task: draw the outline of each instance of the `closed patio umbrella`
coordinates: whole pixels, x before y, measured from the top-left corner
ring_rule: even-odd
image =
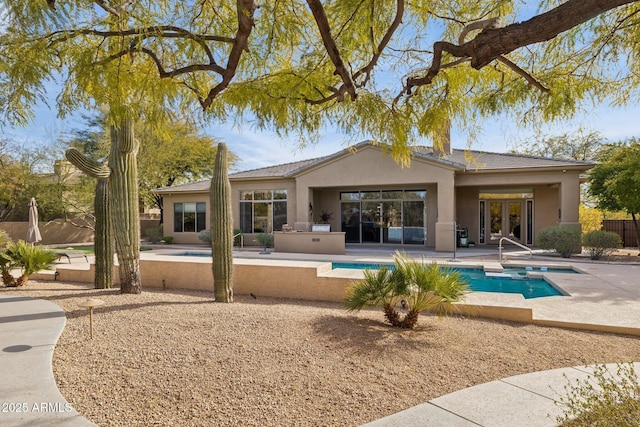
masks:
[[[32,198],[29,204],[29,217],[27,234],[26,241],[33,244],[42,240],[41,234],[38,227],[38,215],[37,204],[35,198]]]

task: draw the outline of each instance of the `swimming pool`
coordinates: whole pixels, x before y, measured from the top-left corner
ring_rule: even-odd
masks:
[[[529,270],[522,268],[505,268],[504,273],[490,273],[487,275],[482,269],[452,268],[452,269],[460,272],[463,277],[469,284],[470,290],[481,292],[518,293],[523,295],[525,299],[553,296],[560,296],[565,295],[549,283],[543,279],[534,278],[530,278],[526,275]],[[332,269],[342,268],[351,269],[378,269],[382,264],[342,263],[332,263]],[[539,268],[535,271],[542,272],[549,272],[576,273],[575,271],[567,269],[550,269],[542,270]],[[383,264],[392,268],[394,264]]]

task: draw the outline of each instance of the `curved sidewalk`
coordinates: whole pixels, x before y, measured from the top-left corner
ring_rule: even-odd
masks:
[[[52,358],[55,345],[66,323],[66,318],[63,310],[53,303],[40,299],[14,295],[0,296],[0,423],[3,427],[26,426],[95,426],[77,412],[65,399],[58,390],[52,371]]]
[[[575,386],[576,381],[585,382],[593,372],[593,367],[578,366],[570,368],[564,368],[518,375],[471,387],[434,399],[428,402],[364,425],[368,427],[394,427],[398,426],[409,427],[469,427],[473,426],[496,427],[549,427],[557,425],[556,417],[562,415],[562,408],[554,403],[566,394],[565,387],[570,382]],[[606,364],[609,373],[616,374],[617,364]],[[634,363],[635,371],[640,373],[640,363]]]

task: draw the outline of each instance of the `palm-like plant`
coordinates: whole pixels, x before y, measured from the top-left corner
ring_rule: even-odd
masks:
[[[451,310],[451,303],[462,299],[468,287],[458,272],[442,267],[435,263],[427,264],[410,258],[403,254],[397,253],[394,257],[395,266],[393,270],[385,266],[378,270],[364,270],[364,280],[353,283],[348,289],[343,304],[348,311],[358,311],[365,306],[379,306],[383,308],[387,320],[391,325],[411,329],[416,326],[420,312],[427,310],[436,311],[439,315],[446,314]],[[402,317],[395,307],[399,300],[405,301],[403,305],[407,310],[406,316]]]
[[[400,322],[400,316],[394,307],[398,298],[395,292],[396,284],[396,275],[395,271],[386,266],[382,266],[379,270],[364,269],[365,280],[356,282],[348,288],[343,303],[344,308],[349,311],[358,311],[367,306],[380,306],[383,308],[387,321],[395,326]]]
[[[9,243],[4,257],[13,260],[14,266],[22,269],[22,273],[15,281],[15,283],[9,284],[5,281],[5,286],[21,286],[25,284],[29,276],[40,270],[47,269],[49,270],[58,257],[55,253],[39,246],[33,246],[21,240],[16,243]]]
[[[2,278],[2,282],[7,286],[15,286],[15,280],[10,272],[16,265],[15,260],[8,255],[7,250],[7,245],[12,242],[7,233],[0,229],[0,274]]]

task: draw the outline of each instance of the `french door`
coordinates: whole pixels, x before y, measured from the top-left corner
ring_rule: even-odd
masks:
[[[493,200],[488,203],[488,213],[487,217],[489,222],[487,227],[489,231],[489,243],[496,243],[502,237],[507,237],[513,240],[520,241],[524,241],[523,229],[522,225],[523,223],[524,201],[520,200],[514,201],[504,200],[506,201],[497,201]]]

